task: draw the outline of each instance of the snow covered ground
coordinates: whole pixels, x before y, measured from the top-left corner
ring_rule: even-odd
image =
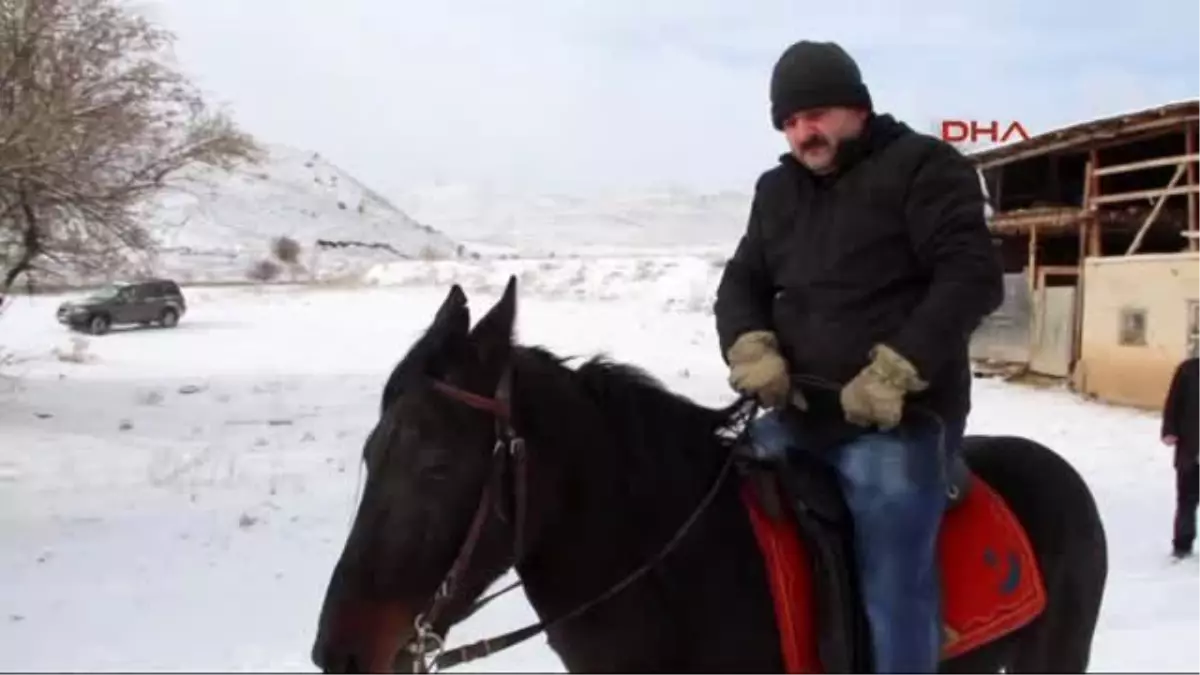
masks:
[[[0,319],[0,346],[12,356],[0,372],[0,649],[0,670],[312,671],[308,656],[324,586],[353,514],[362,441],[373,423],[381,383],[441,302],[451,278],[464,280],[476,314],[496,299],[507,272],[521,276],[519,338],[569,354],[605,353],[646,366],[678,390],[712,405],[730,399],[707,305],[715,269],[711,260],[667,257],[640,261],[493,261],[473,270],[456,263],[392,265],[371,273],[378,286],[362,289],[187,289],[192,309],[177,329],[118,330],[100,338],[75,338],[52,320],[59,297],[18,298]],[[971,432],[1025,434],[1065,453],[1087,476],[1100,501],[1112,548],[1110,582],[1092,668],[1095,671],[1200,671],[1197,565],[1166,562],[1174,492],[1169,455],[1158,443],[1155,415],[1081,401],[1067,393],[978,380]],[[514,591],[451,635],[452,644],[518,627],[533,617],[519,593]],[[562,664],[538,639],[470,666],[471,670],[558,671]]]
[[[468,292],[495,293],[502,289],[511,275],[516,275],[523,295],[534,294],[542,297],[583,301],[609,301],[636,296],[640,302],[671,310],[710,311],[725,259],[724,255],[693,256],[681,255],[648,255],[632,257],[624,256],[491,259],[475,261],[410,261],[382,264],[371,269],[362,277],[365,283],[382,286],[447,286],[457,282]]]

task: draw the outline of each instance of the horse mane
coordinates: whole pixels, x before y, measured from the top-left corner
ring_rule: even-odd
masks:
[[[540,394],[536,406],[529,405],[525,422],[532,432],[547,434],[573,447],[588,445],[612,459],[611,465],[620,467],[629,486],[637,492],[665,487],[663,481],[691,494],[694,488],[685,485],[708,485],[716,462],[728,451],[717,432],[729,423],[736,404],[720,408],[709,408],[667,388],[662,381],[643,368],[602,355],[589,357],[573,369],[568,364],[573,357],[562,357],[541,346],[514,346],[513,357],[517,380]],[[396,364],[381,393],[381,412],[387,410],[406,384],[427,367],[439,335],[435,326],[423,332],[402,359]],[[513,403],[520,409],[529,404],[520,397]]]
[[[553,424],[557,436],[568,435],[573,446],[604,456],[592,459],[590,465],[616,478],[630,499],[653,504],[665,514],[675,513],[680,505],[690,509],[713,482],[716,471],[729,449],[717,432],[729,422],[735,405],[713,409],[699,404],[672,390],[644,369],[601,355],[590,357],[573,369],[566,364],[572,359],[560,357],[541,347],[519,347],[514,353],[517,380],[540,394],[538,405],[546,408],[531,411],[541,429]]]
[[[678,446],[684,440],[683,448],[694,448],[697,441],[712,443],[716,432],[728,422],[736,404],[716,409],[701,405],[679,393],[671,390],[658,378],[645,369],[635,365],[617,361],[606,355],[591,356],[572,370],[567,364],[572,358],[557,356],[543,346],[519,347],[518,354],[524,353],[531,361],[557,367],[570,374],[570,379],[586,393],[591,401],[601,410],[612,432],[625,440],[638,439],[660,446],[655,440]]]

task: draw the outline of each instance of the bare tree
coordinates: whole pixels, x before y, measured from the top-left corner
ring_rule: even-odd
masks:
[[[142,208],[180,170],[201,164],[229,169],[239,160],[256,160],[260,149],[224,115],[208,109],[192,85],[170,65],[171,34],[128,10],[120,0],[0,0],[0,273],[0,298],[22,274],[38,269],[42,260],[53,261],[63,269],[93,270],[119,264],[130,252],[145,251],[153,243],[143,225]]]
[[[295,266],[298,262],[299,256],[301,252],[301,246],[296,240],[286,236],[282,236],[272,240],[271,249],[274,256],[280,261],[286,264]]]
[[[270,259],[261,259],[250,266],[246,273],[247,278],[255,281],[264,282],[274,281],[282,271],[280,264]]]

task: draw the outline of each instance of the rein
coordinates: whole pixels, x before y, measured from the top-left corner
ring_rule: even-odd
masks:
[[[426,611],[415,618],[415,635],[406,647],[413,660],[413,673],[428,673],[476,660],[517,645],[541,633],[577,617],[618,594],[651,571],[672,552],[715,498],[735,462],[735,453],[729,451],[716,479],[693,511],[659,552],[634,571],[592,599],[549,621],[541,621],[501,635],[480,640],[448,651],[444,649],[444,638],[435,632],[433,626],[453,596],[458,581],[466,571],[482,533],[490,509],[496,500],[493,492],[500,488],[508,461],[514,461],[515,505],[515,562],[523,557],[526,498],[526,446],[523,438],[516,433],[512,421],[512,372],[510,366],[503,372],[493,398],[479,395],[438,380],[431,382],[435,390],[453,400],[493,415],[496,429],[496,440],[492,455],[492,470],[463,543],[454,561]],[[742,397],[736,405],[734,420],[752,418],[757,405],[752,398]],[[463,618],[471,616],[489,602],[520,585],[519,580],[500,591],[477,600]]]

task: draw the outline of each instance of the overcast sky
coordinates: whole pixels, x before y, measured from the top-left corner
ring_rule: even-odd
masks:
[[[216,102],[228,105],[243,126],[261,138],[317,151],[386,194],[437,180],[537,191],[574,192],[673,185],[703,190],[748,190],[784,147],[769,123],[767,95],[769,72],[780,52],[795,39],[838,40],[858,61],[878,107],[927,132],[943,117],[1018,120],[1034,133],[1082,119],[1198,96],[1200,81],[1197,47],[1200,4],[1195,0],[1154,0],[1142,6],[1101,0],[491,0],[147,0],[154,16],[176,32],[179,61]]]

